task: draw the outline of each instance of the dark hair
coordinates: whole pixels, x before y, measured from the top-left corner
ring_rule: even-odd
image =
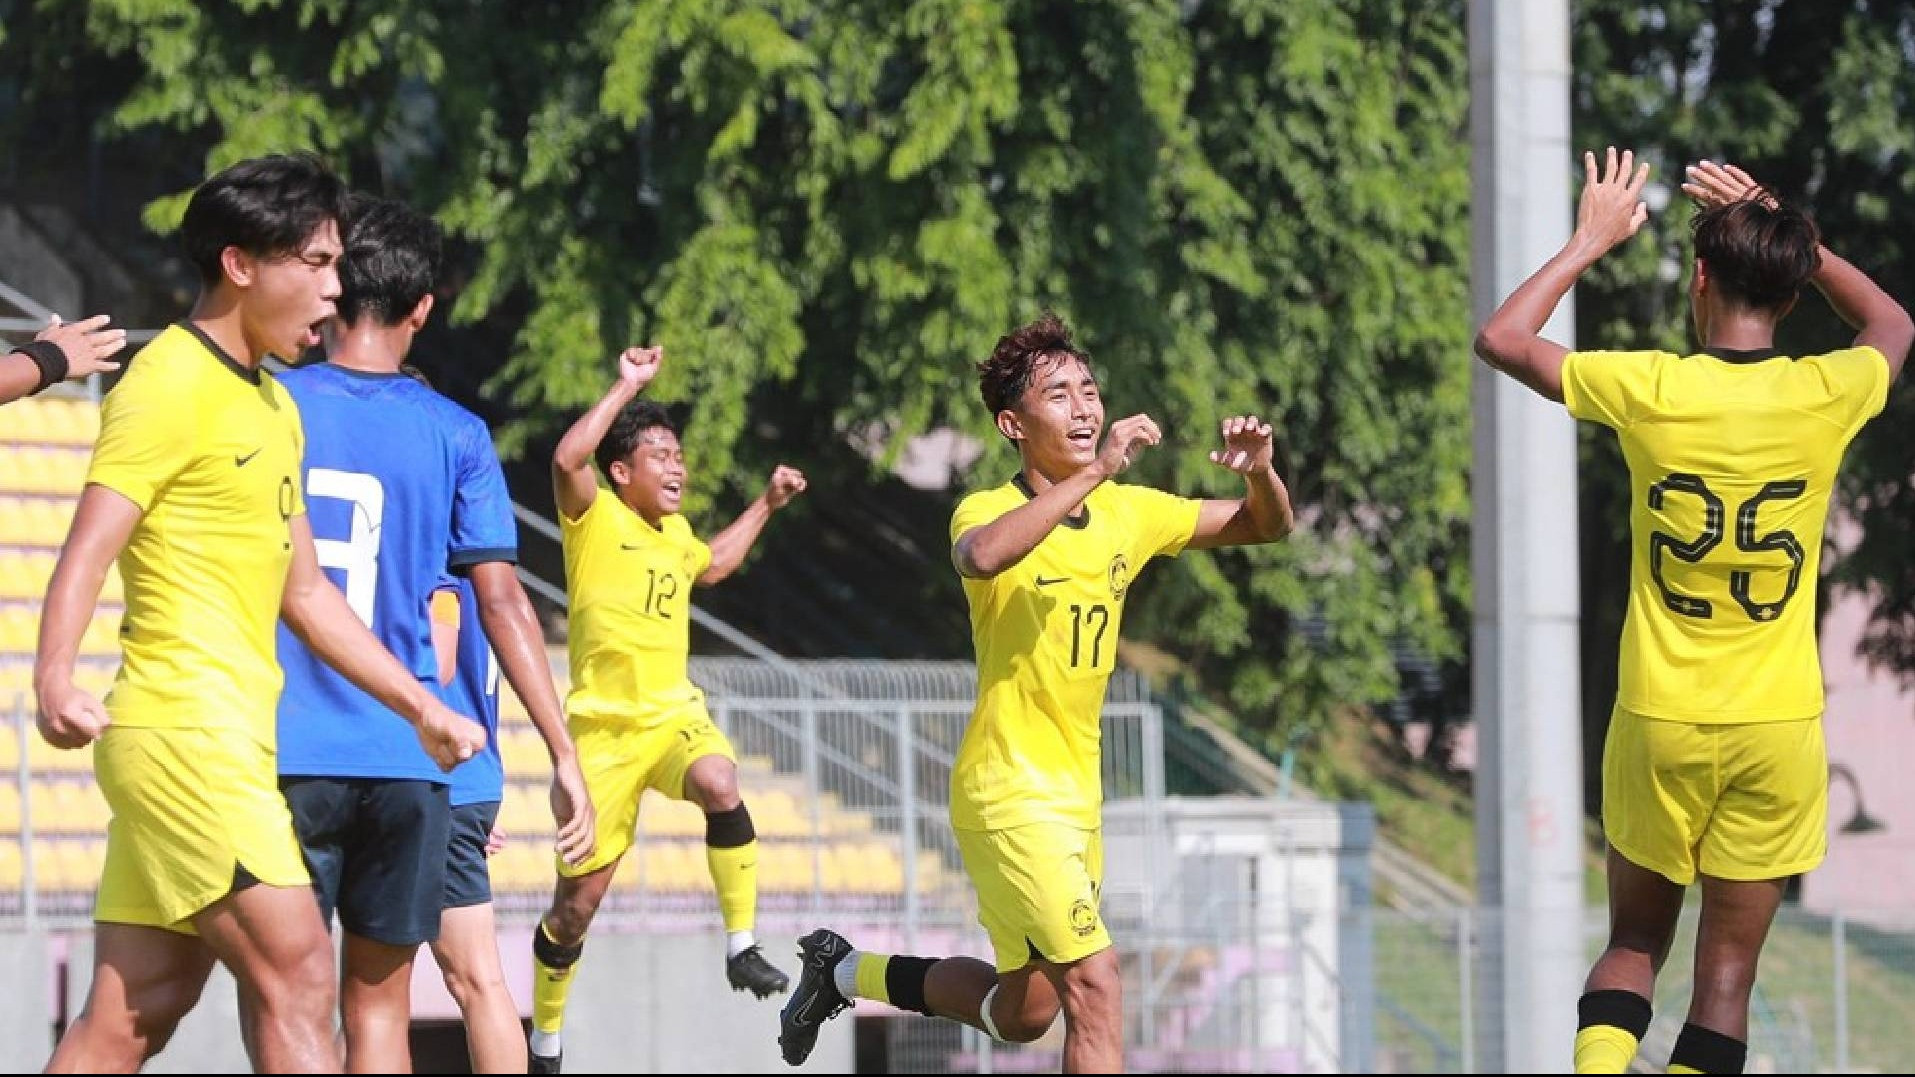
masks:
[[[1050,357],[1071,357],[1090,369],[1089,355],[1072,344],[1070,330],[1054,312],[1046,311],[1040,318],[999,338],[990,357],[977,364],[980,393],[992,416],[1016,405],[1028,388],[1041,360]]]
[[[1755,310],[1779,312],[1796,299],[1801,289],[1819,268],[1819,230],[1806,214],[1760,190],[1751,198],[1702,210],[1692,224],[1695,256],[1705,264],[1710,281],[1721,290],[1725,298]]]
[[[435,288],[443,260],[443,233],[436,222],[402,202],[357,193],[349,200],[343,232],[343,253],[339,267],[342,291],[338,304],[339,316],[349,326],[369,316],[384,326],[394,325],[412,313],[422,298]]]
[[[611,463],[626,457],[637,447],[644,432],[649,429],[661,427],[678,436],[680,430],[663,405],[649,399],[638,399],[627,404],[616,416],[595,451],[595,460],[609,481]]]
[[[181,235],[188,257],[206,285],[214,285],[224,276],[220,257],[227,247],[237,247],[258,258],[295,254],[325,222],[343,220],[345,208],[344,182],[314,155],[302,153],[253,158],[228,167],[205,181],[193,194],[181,222]]]

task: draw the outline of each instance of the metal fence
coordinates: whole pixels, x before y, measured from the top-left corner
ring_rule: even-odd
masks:
[[[1164,717],[1133,685],[1120,684],[1106,713],[1107,842],[1125,850],[1106,894],[1105,914],[1123,959],[1129,1067],[1166,1072],[1480,1072],[1475,1046],[1501,1019],[1502,1008],[1474,996],[1484,940],[1496,938],[1493,910],[1431,902],[1408,912],[1377,907],[1367,886],[1283,874],[1310,856],[1335,858],[1337,850],[1296,851],[1273,836],[1264,855],[1242,851],[1242,832],[1207,831],[1189,820],[1195,802],[1164,795]],[[849,896],[824,885],[831,873],[815,869],[813,891],[761,910],[762,934],[799,933],[825,918],[864,945],[897,952],[989,954],[945,816],[950,765],[969,709],[970,670],[961,664],[800,663],[782,669],[748,659],[699,659],[693,668],[742,755],[766,758],[812,819],[810,836],[791,841],[815,862],[833,855],[830,817],[856,818],[869,828],[860,840],[894,849],[910,882],[892,897]],[[1751,1072],[1893,1072],[1915,1039],[1915,935],[1891,914],[1818,916],[1789,905],[1770,937],[1752,1010]],[[12,777],[0,785],[0,914],[20,928],[54,933],[85,929],[102,834],[74,794],[90,785],[85,753],[54,753],[38,742],[24,698],[8,707],[3,749]],[[957,1025],[873,1007],[857,1019],[878,1024],[861,1038],[861,1066],[898,1072],[1025,1072],[1058,1068],[1062,1027],[1031,1046],[996,1045]],[[1659,984],[1655,1020],[1640,1056],[1643,1072],[1660,1071],[1686,1012],[1694,931],[1692,907]],[[709,899],[642,888],[622,895],[606,915],[625,929],[659,931],[710,919]],[[1266,812],[1272,833],[1287,825],[1282,801],[1223,797],[1196,806],[1235,805],[1247,819]],[[1596,908],[1585,925],[1592,960],[1603,941],[1603,914]]]

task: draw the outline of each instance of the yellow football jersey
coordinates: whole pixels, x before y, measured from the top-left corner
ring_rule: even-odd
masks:
[[[573,716],[630,716],[641,724],[649,724],[688,700],[701,697],[688,675],[690,595],[696,578],[710,565],[711,553],[681,515],[669,515],[655,528],[609,491],[601,490],[577,520],[560,517],[569,602],[569,649],[572,686],[566,707]]]
[[[951,786],[953,825],[964,830],[996,829],[1045,820],[1090,829],[1101,825],[1101,710],[1116,651],[1125,600],[1134,575],[1152,556],[1178,554],[1194,533],[1201,503],[1148,488],[1105,482],[1087,497],[1082,514],[1055,527],[1025,559],[991,579],[963,579],[978,666],[978,698],[953,768]],[[950,527],[953,544],[967,531],[997,519],[1033,496],[1021,475],[1006,485],[968,495],[957,507]]]
[[[1631,476],[1631,586],[1621,645],[1618,706],[1649,717],[1704,723],[1740,723],[1810,718],[1823,711],[1824,697],[1815,629],[1816,582],[1829,497],[1844,451],[1862,425],[1884,407],[1888,382],[1887,360],[1873,348],[1855,348],[1795,360],[1769,350],[1681,356],[1663,352],[1572,352],[1562,366],[1564,398],[1570,414],[1616,429]]]
[[[99,436],[86,481],[113,490],[138,505],[143,514],[119,559],[127,609],[121,631],[124,662],[107,702],[113,722],[127,727],[239,727],[269,749],[276,745],[276,706],[283,679],[276,655],[276,625],[291,556],[289,518],[305,512],[299,484],[304,438],[295,404],[270,373],[244,368],[189,322],[167,328],[139,353],[105,400]]]

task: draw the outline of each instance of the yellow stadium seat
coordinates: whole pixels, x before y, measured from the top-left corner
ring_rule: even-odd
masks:
[[[755,828],[759,834],[771,837],[792,837],[809,835],[812,828],[810,815],[790,792],[775,787],[748,791],[745,795],[751,811]]]
[[[502,721],[498,732],[502,761],[506,774],[511,778],[548,779],[550,770],[549,756],[537,731],[528,725],[507,724]]]
[[[0,662],[0,720],[9,717],[14,713],[16,701],[23,707],[31,693],[32,667],[24,660]],[[4,763],[0,763],[0,768],[4,768]]]
[[[117,610],[107,610],[96,613],[89,623],[82,640],[80,653],[84,655],[99,656],[116,655],[120,652],[119,631],[123,616],[122,612]]]
[[[82,833],[104,837],[111,819],[111,810],[99,786],[95,782],[89,781],[78,786],[80,793],[77,803]]]
[[[648,789],[640,803],[639,826],[644,834],[663,838],[703,838],[705,831],[704,813],[695,805],[687,801],[674,801]]]
[[[57,498],[37,498],[27,503],[30,521],[31,543],[36,545],[57,548],[64,544],[75,506],[75,502]]]
[[[87,749],[60,749],[54,747],[35,731],[27,738],[28,758],[32,772],[37,775],[67,775],[90,774],[92,767],[92,752]]]
[[[36,597],[27,555],[0,550],[0,599],[24,599]]]
[[[862,843],[863,880],[865,889],[882,894],[902,894],[905,886],[904,871],[901,854],[888,843],[882,840],[867,840]]]
[[[26,656],[29,660],[35,651],[37,639],[37,617],[35,611],[23,606],[9,606],[0,609],[0,653]]]
[[[10,774],[5,781],[0,783],[0,834],[16,835],[20,828],[20,793]],[[17,857],[17,844],[15,850]]]
[[[550,809],[528,784],[508,782],[505,789],[497,824],[516,840],[550,827]]]
[[[769,893],[805,893],[811,890],[810,850],[808,846],[785,842],[760,843],[759,884],[761,891]]]
[[[47,421],[46,436],[55,443],[84,448],[92,446],[97,439],[101,412],[97,404],[89,400],[67,400],[63,401],[45,401],[47,405],[55,406]]]

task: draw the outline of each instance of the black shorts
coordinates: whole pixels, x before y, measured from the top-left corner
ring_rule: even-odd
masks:
[[[436,940],[444,888],[450,813],[447,785],[422,780],[301,777],[284,777],[281,783],[325,922],[330,926],[335,908],[344,929],[360,937],[393,946],[411,946]]]
[[[443,908],[448,909],[482,905],[492,901],[486,845],[501,806],[499,801],[464,804],[451,809],[451,824],[446,860]]]

